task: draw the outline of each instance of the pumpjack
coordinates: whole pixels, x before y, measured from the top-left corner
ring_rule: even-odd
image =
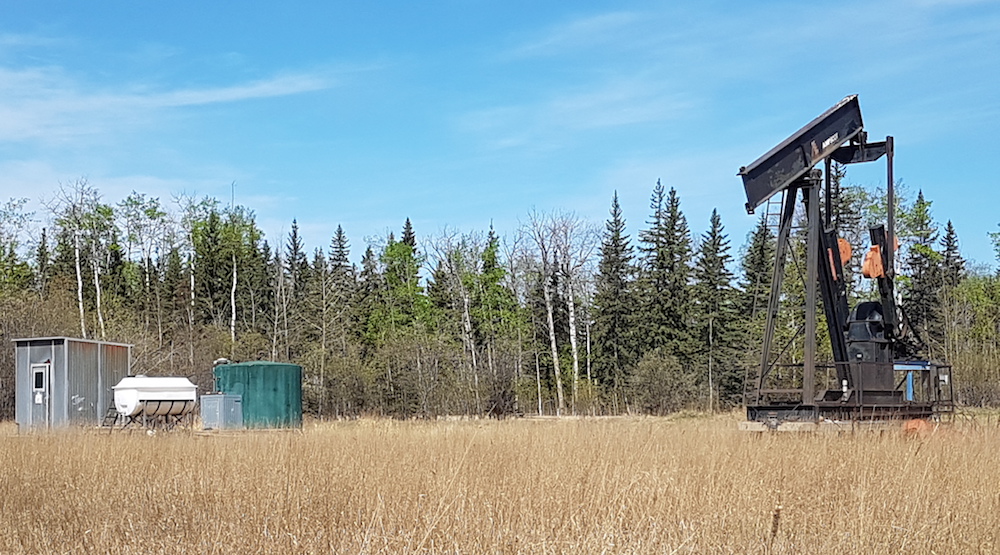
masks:
[[[825,423],[887,422],[914,419],[937,419],[954,409],[951,367],[925,359],[919,338],[909,326],[895,288],[895,251],[898,245],[894,229],[893,136],[878,142],[868,142],[857,94],[845,98],[749,165],[739,169],[747,197],[746,211],[751,214],[762,205],[780,199],[774,265],[759,368],[746,389],[747,421],[740,426],[748,430],[807,429]],[[845,266],[851,256],[851,246],[839,236],[833,215],[835,194],[831,171],[832,163],[849,164],[873,162],[885,157],[887,170],[887,222],[869,228],[872,245],[864,264],[864,275],[877,281],[878,301],[859,302],[852,310],[848,305]],[[805,230],[804,319],[781,350],[774,348],[791,234],[799,196],[804,204],[804,218],[794,223]],[[833,361],[817,362],[818,300],[822,303]],[[801,364],[778,364],[784,351],[801,338]]]

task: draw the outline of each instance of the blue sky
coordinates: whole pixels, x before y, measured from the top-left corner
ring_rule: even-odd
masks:
[[[1000,153],[1000,2],[971,0],[711,2],[305,2],[61,2],[0,0],[0,197],[30,197],[36,210],[60,185],[84,176],[113,203],[135,190],[168,201],[177,192],[229,200],[234,181],[236,202],[254,209],[271,243],[283,240],[296,217],[308,247],[327,246],[338,223],[344,226],[359,257],[367,237],[383,236],[411,217],[419,239],[450,229],[511,232],[530,210],[567,210],[601,224],[616,189],[633,236],[648,216],[648,198],[657,179],[677,189],[693,232],[702,233],[716,207],[737,249],[756,220],[743,211],[745,198],[737,171],[846,95],[857,93],[872,140],[894,134],[897,146],[896,174],[910,190],[923,189],[938,221],[954,220],[965,257],[992,264],[994,259],[987,233],[998,229],[1000,196],[994,163]],[[852,183],[884,183],[884,165],[851,168]]]

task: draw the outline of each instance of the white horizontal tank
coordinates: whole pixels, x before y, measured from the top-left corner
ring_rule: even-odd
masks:
[[[196,391],[197,386],[185,377],[166,377],[138,375],[123,378],[114,388],[114,403],[119,414],[128,417],[143,414],[147,416],[178,416],[187,414],[193,410],[197,397]]]

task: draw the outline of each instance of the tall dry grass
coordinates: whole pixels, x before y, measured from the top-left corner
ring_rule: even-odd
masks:
[[[361,421],[310,426],[302,433],[253,433],[207,436],[186,433],[114,435],[77,432],[21,436],[4,427],[0,447],[0,552],[58,553],[417,553],[990,553],[1000,551],[1000,431],[995,426],[964,425],[917,440],[894,434],[754,435],[735,431],[735,417],[671,419],[520,420],[500,422],[421,422]]]

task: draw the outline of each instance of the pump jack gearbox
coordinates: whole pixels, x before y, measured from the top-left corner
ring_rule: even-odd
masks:
[[[745,397],[748,419],[743,429],[809,429],[823,423],[877,423],[914,419],[936,419],[954,410],[951,367],[922,358],[923,345],[909,326],[894,287],[896,238],[894,230],[893,137],[880,142],[867,142],[857,95],[848,96],[739,172],[746,192],[748,214],[780,194],[775,260],[767,311],[760,365],[752,382],[748,380]],[[850,258],[850,248],[839,236],[833,215],[835,190],[831,174],[832,161],[847,164],[873,162],[885,156],[887,169],[887,222],[869,229],[872,245],[864,266],[864,274],[876,280],[879,300],[860,303],[849,309],[844,266]],[[804,203],[806,260],[804,317],[797,333],[777,353],[774,347],[793,220],[799,195]],[[821,299],[834,361],[817,362],[817,297]],[[783,352],[801,338],[801,364],[781,363]],[[822,162],[824,170],[814,168]]]

